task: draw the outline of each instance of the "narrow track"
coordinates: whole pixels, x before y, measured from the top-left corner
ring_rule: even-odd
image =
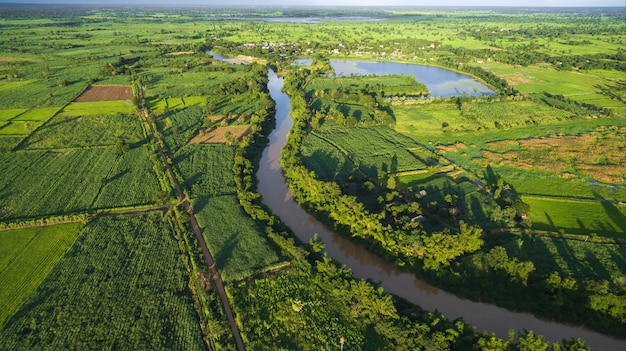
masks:
[[[160,154],[161,158],[167,169],[184,210],[189,214],[191,228],[194,233],[201,248],[203,256],[209,267],[209,275],[212,284],[219,296],[232,331],[238,351],[245,351],[244,345],[225,291],[223,282],[218,270],[216,267],[215,262],[208,248],[199,226],[191,205],[185,195],[171,166],[166,160],[174,158],[172,152],[162,139],[161,141],[157,136],[155,129],[143,102],[143,97],[140,96],[141,106],[141,111],[153,137]]]

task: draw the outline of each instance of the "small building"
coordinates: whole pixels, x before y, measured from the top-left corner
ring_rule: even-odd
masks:
[[[426,221],[426,217],[425,217],[422,215],[418,215],[418,216],[411,218],[411,222],[414,223],[422,223]]]
[[[419,195],[422,197],[424,197],[428,195],[428,192],[424,189],[419,191]]]

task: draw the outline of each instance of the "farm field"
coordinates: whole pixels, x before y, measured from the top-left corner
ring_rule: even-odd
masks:
[[[4,325],[7,319],[15,313],[25,299],[39,286],[42,281],[70,248],[80,233],[81,224],[72,223],[66,224],[0,231],[0,328]]]
[[[474,10],[400,9],[240,9],[90,8],[22,7],[2,4],[0,13],[0,226],[33,226],[51,219],[91,218],[85,223],[0,231],[0,308],[0,338],[3,349],[68,349],[233,350],[239,327],[247,349],[421,349],[518,348],[515,343],[477,334],[471,326],[427,313],[383,293],[375,284],[351,279],[349,270],[324,256],[322,241],[296,244],[288,230],[259,203],[254,173],[273,124],[274,103],[267,92],[267,68],[281,76],[294,105],[292,143],[283,150],[302,172],[320,179],[293,188],[318,190],[323,206],[305,204],[328,225],[404,270],[462,296],[530,312],[561,322],[586,324],[606,334],[624,336],[626,185],[625,151],[626,103],[623,10],[611,9],[529,11],[504,8]],[[432,65],[472,76],[498,94],[492,97],[424,97],[428,89],[414,77],[333,77],[328,59],[347,59]],[[207,268],[189,223],[185,200],[190,201],[216,266]],[[210,56],[209,51],[245,60],[246,64],[224,63]],[[219,295],[216,268],[223,279],[228,296]],[[312,65],[292,66],[295,58],[311,59]],[[230,304],[236,321],[229,325],[225,310]],[[483,279],[499,289],[476,289]],[[183,186],[182,202],[174,182]]]
[[[109,208],[118,206],[147,204],[152,202],[152,194],[159,190],[158,182],[147,157],[145,148],[137,148],[121,156],[111,148],[103,149],[82,149],[63,152],[41,151],[22,151],[3,154],[0,158],[5,166],[2,172],[1,194],[3,198],[2,219],[37,217],[87,211],[94,208],[94,203]],[[121,203],[109,202],[115,198]]]
[[[0,331],[3,347],[8,350],[16,350],[28,348],[35,344],[38,348],[51,350],[77,348],[85,349],[112,348],[122,345],[136,349],[185,350],[203,350],[202,338],[191,296],[187,289],[188,278],[180,257],[180,252],[169,220],[164,221],[160,212],[152,212],[144,214],[95,218],[87,224],[70,250],[52,269],[46,278]]]
[[[224,280],[230,282],[244,279],[269,268],[279,262],[279,258],[267,240],[260,226],[243,212],[236,197],[232,195],[207,197],[193,201],[194,210],[206,241],[216,261],[217,267],[220,271]]]
[[[189,145],[178,152],[175,156],[175,162],[177,170],[184,181],[185,188],[191,198],[198,198],[210,196],[229,195],[235,194],[236,190],[234,182],[234,175],[232,171],[235,153],[235,148],[231,146],[221,145]]]
[[[557,232],[561,231],[572,234],[587,235],[597,235],[622,238],[626,238],[626,208],[616,203],[585,200],[550,198],[533,196],[523,196],[523,201],[529,205],[530,209],[528,214],[532,221],[532,229]]]

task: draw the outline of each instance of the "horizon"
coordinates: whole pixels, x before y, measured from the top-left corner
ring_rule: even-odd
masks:
[[[379,0],[367,0],[363,1],[349,0],[345,1],[311,0],[308,4],[304,5],[293,0],[278,0],[270,1],[246,0],[218,1],[190,0],[183,0],[175,4],[168,0],[140,0],[130,4],[123,0],[113,0],[109,1],[101,0],[90,1],[72,0],[0,0],[0,5],[60,5],[83,6],[110,6],[143,7],[147,6],[158,7],[247,7],[282,8],[286,7],[301,8],[329,7],[333,8],[350,7],[373,8],[446,8],[450,7],[463,8],[591,8],[626,8],[626,4],[619,0],[602,0],[598,1],[580,0],[538,0],[516,1],[503,4],[499,1],[489,0],[472,0],[468,1],[448,0],[441,0],[436,4],[407,4],[397,0],[388,0],[383,3]]]

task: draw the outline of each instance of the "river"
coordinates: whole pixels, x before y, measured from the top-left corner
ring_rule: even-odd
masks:
[[[477,331],[489,331],[506,340],[509,329],[520,331],[525,328],[545,336],[546,340],[556,342],[574,337],[585,340],[588,346],[600,350],[626,350],[626,340],[620,340],[591,331],[585,328],[540,319],[528,313],[515,312],[493,305],[463,299],[433,286],[424,281],[416,279],[414,275],[401,271],[394,266],[330,230],[304,211],[293,199],[283,177],[279,163],[280,154],[286,140],[286,136],[292,125],[290,114],[290,98],[282,92],[283,80],[270,70],[268,87],[272,98],[276,101],[276,128],[270,135],[269,146],[264,150],[257,175],[258,179],[258,190],[262,197],[262,202],[291,229],[301,241],[306,242],[316,233],[324,242],[329,256],[343,263],[352,270],[355,277],[380,282],[385,291],[401,297],[429,311],[437,310],[450,319],[461,317],[467,322],[477,327]]]

